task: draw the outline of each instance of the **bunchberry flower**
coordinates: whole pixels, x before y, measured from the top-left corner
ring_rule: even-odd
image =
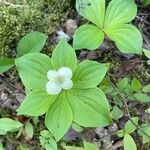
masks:
[[[107,125],[111,123],[109,104],[105,95],[97,86],[103,79],[108,69],[108,64],[101,64],[97,62],[89,60],[84,61],[78,64],[75,51],[65,40],[62,40],[56,47],[53,52],[51,58],[44,54],[38,53],[30,53],[23,56],[15,60],[16,65],[23,83],[28,90],[30,91],[21,105],[17,110],[19,115],[36,116],[40,116],[46,113],[45,120],[45,124],[48,129],[54,136],[57,142],[61,139],[68,130],[73,122],[74,122],[84,127],[102,127]]]
[[[46,90],[48,94],[53,95],[59,94],[62,90],[62,89],[67,90],[71,89],[73,85],[73,83],[71,79],[72,77],[72,71],[71,69],[66,67],[63,67],[61,68],[57,71],[53,70],[49,70],[47,74],[48,80],[49,80],[46,84]]]

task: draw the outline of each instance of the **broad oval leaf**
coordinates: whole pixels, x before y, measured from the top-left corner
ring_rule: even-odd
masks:
[[[51,60],[48,56],[40,53],[30,53],[32,54],[27,54],[21,57],[16,59],[15,62],[17,69],[19,73],[19,75],[22,81],[26,88],[30,89],[31,90],[35,90],[40,89],[45,90],[45,86],[48,80],[47,77],[47,72],[52,69]]]
[[[79,14],[87,19],[99,27],[103,28],[104,19],[105,13],[105,0],[76,0],[76,8]]]
[[[131,21],[135,18],[137,11],[137,7],[134,1],[135,0],[112,0],[109,4],[106,11],[106,14],[104,27],[107,28],[109,27],[110,28],[113,26],[115,26],[119,24],[122,24],[127,23]]]
[[[19,57],[24,55],[25,54],[30,53],[37,52],[41,51],[45,44],[47,36],[45,34],[38,32],[32,32],[28,34],[23,37],[19,42],[17,48],[17,54]]]
[[[32,124],[29,122],[27,122],[25,126],[25,127],[24,131],[25,129],[25,134],[27,139],[32,139],[33,137],[34,132],[34,128]]]
[[[99,150],[97,146],[91,143],[85,142],[84,141],[84,146],[85,150]]]
[[[73,79],[74,86],[72,87],[77,88],[79,88],[84,89],[96,87],[103,79],[107,72],[108,68],[108,64],[101,64],[94,61],[91,61],[88,60],[84,61],[78,65],[74,72]]]
[[[145,93],[150,93],[150,84],[145,86],[142,88],[142,91]]]
[[[77,61],[76,54],[73,48],[67,43],[65,39],[62,39],[59,43],[54,50],[52,54],[52,62],[54,69],[60,69],[62,67],[68,67],[73,70],[74,70],[77,64]]]
[[[150,102],[150,96],[147,95],[141,92],[137,92],[139,93],[135,93],[134,95],[136,99],[137,100],[141,102],[146,103]]]
[[[112,122],[110,117],[110,113],[109,104],[107,99],[103,92],[99,89],[98,88],[94,88],[92,89],[87,89],[83,90],[79,89],[72,89],[72,90],[68,92],[68,97],[71,108],[73,112],[73,120],[78,124],[84,127],[101,127],[106,126]]]
[[[104,35],[103,31],[102,31],[97,27],[93,25],[82,25],[84,26],[80,26],[76,31],[74,35],[73,46],[75,50],[82,49],[82,48],[91,50],[95,50],[96,49],[100,46],[104,39]]]
[[[143,43],[142,36],[138,29],[134,26],[130,24],[126,24],[122,25],[119,25],[115,27],[111,28],[105,30],[105,32],[110,39],[116,43],[116,45],[121,52],[125,53],[142,54],[142,45]]]
[[[124,146],[124,150],[137,150],[136,144],[135,143],[133,139],[129,134],[125,134],[123,142]]]
[[[15,65],[14,59],[12,58],[10,58],[0,57],[0,73],[3,73],[11,68]]]
[[[54,136],[56,140],[57,141],[58,141],[63,137],[70,127],[72,123],[73,115],[72,117],[72,112],[67,100],[67,97],[65,92],[64,92],[60,94],[55,101],[51,106],[46,114],[45,122],[46,126],[49,130]]]
[[[36,116],[40,116],[46,113],[48,110],[50,106],[54,101],[56,98],[56,96],[52,96],[46,93],[46,91],[41,91],[38,90],[34,91],[27,95],[25,99],[21,105],[18,109],[18,111],[17,109],[19,115],[23,115]]]
[[[23,124],[17,121],[13,120],[9,118],[1,118],[0,121],[0,129],[6,132],[10,132],[19,130],[23,125]]]
[[[142,86],[139,80],[135,78],[133,78],[131,82],[131,85],[134,91],[138,92],[139,91],[142,89]]]
[[[133,117],[133,118],[131,118],[132,119],[132,121],[130,120],[127,121],[127,123],[125,124],[125,132],[129,134],[133,133],[137,129],[137,126],[136,125],[138,125],[138,117]],[[132,122],[132,121],[134,121]],[[135,124],[137,124],[135,125]],[[133,123],[134,122],[134,123]]]

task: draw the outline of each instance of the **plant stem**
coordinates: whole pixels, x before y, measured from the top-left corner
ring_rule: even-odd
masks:
[[[144,133],[142,134],[145,134],[149,139],[150,137],[150,135],[149,135],[140,127],[133,121],[128,108],[127,100],[120,91],[117,87],[112,81],[107,78],[110,83],[111,83],[114,88],[118,93],[122,99],[125,106],[125,110],[126,109],[129,120],[140,130],[142,130],[140,131]]]

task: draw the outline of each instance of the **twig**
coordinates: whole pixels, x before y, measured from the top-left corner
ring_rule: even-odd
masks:
[[[149,139],[150,137],[141,127],[139,127],[132,119],[128,108],[127,101],[127,100],[122,94],[116,86],[112,81],[108,79],[108,80],[116,90],[122,99],[124,103],[126,111],[127,111],[127,115],[128,115],[130,121],[140,130],[142,131],[140,132],[143,132]]]
[[[149,22],[142,18],[138,16],[136,16],[136,18],[142,21],[148,25],[150,25],[150,22]]]

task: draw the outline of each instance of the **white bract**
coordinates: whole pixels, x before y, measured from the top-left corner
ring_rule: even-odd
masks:
[[[46,84],[46,90],[48,94],[53,95],[59,94],[62,90],[62,89],[67,90],[71,89],[73,85],[73,83],[71,79],[73,74],[72,75],[72,71],[71,69],[66,67],[63,67],[61,68],[57,71],[53,70],[49,70],[47,74],[48,80],[49,80]]]

